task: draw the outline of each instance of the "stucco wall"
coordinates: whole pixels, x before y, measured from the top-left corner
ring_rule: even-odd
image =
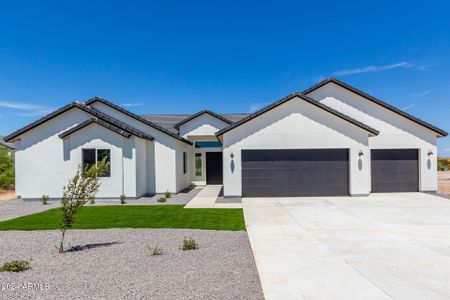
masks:
[[[371,149],[391,149],[412,148],[419,149],[419,191],[436,191],[437,187],[437,160],[436,133],[420,125],[364,98],[333,83],[329,83],[308,95],[318,100],[323,103],[356,119],[380,131],[380,135],[369,138],[369,145]],[[430,150],[434,155],[428,156]]]
[[[148,181],[154,182],[155,190],[156,193],[162,193],[169,191],[173,193],[177,192],[177,179],[176,156],[179,141],[172,137],[139,121],[124,114],[100,102],[94,102],[91,106],[96,108],[121,121],[145,132],[153,136],[156,139],[153,141],[154,145],[148,155],[154,154],[153,160],[150,156],[150,161],[154,160],[154,172],[151,174],[148,173]]]
[[[136,138],[136,184],[136,196],[139,197],[144,195],[148,193],[147,172],[148,163],[147,162],[147,153],[148,143],[152,143],[142,139]]]
[[[178,192],[186,188],[190,185],[190,173],[189,158],[190,146],[185,143],[179,142],[177,146],[176,157],[176,164],[177,184],[176,191]],[[183,172],[183,152],[187,153],[186,154],[186,173]]]
[[[361,195],[368,194],[370,189],[369,172],[370,159],[368,153],[368,132],[348,122],[298,98],[295,98],[248,122],[235,129],[223,134],[223,144],[224,196],[240,196],[242,192],[241,167],[241,149],[303,149],[326,148],[344,148],[349,149],[350,188],[349,193],[353,195]],[[234,171],[232,171],[232,163],[230,153],[234,153]],[[361,158],[358,154],[361,149],[364,154]]]
[[[59,138],[58,134],[91,117],[89,114],[74,108],[44,124],[23,134],[17,143],[16,160],[16,193],[23,198],[39,198],[43,193],[53,198],[61,197],[63,188],[82,162],[82,148],[105,148],[111,150],[111,177],[102,179],[102,185],[97,197],[118,197],[122,192],[130,196],[135,196],[135,161],[133,152],[134,144],[134,138],[127,139],[95,124],[91,125],[63,140]],[[122,178],[127,178],[123,185]]]
[[[186,138],[189,136],[202,136],[209,135],[214,136],[217,131],[229,125],[229,124],[212,116],[205,113],[182,125],[179,129],[180,135]]]

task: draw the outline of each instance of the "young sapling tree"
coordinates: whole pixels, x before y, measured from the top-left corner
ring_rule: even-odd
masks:
[[[105,159],[96,164],[83,168],[80,166],[73,177],[69,181],[68,185],[63,188],[63,195],[61,199],[61,203],[62,217],[60,225],[61,229],[61,241],[59,249],[59,253],[64,253],[64,240],[67,229],[71,229],[75,221],[75,218],[79,210],[88,200],[95,196],[101,184],[100,177],[107,173],[108,164]]]

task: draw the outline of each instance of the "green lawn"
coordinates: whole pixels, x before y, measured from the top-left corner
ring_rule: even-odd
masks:
[[[165,206],[88,206],[82,207],[76,219],[73,229],[128,228],[180,228],[199,229],[222,230],[244,230],[245,226],[242,209],[184,209],[182,205],[169,205]],[[38,230],[59,229],[61,217],[61,212],[59,208],[55,208],[43,212],[29,215],[10,220],[0,222],[0,230]]]

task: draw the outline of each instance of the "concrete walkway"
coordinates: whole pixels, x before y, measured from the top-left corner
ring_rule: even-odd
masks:
[[[44,205],[39,201],[25,201],[18,199],[13,200],[0,200],[0,221],[2,221],[19,217],[44,211],[53,208],[57,207],[60,205],[59,201],[49,201],[48,205]]]
[[[242,198],[248,233],[264,292],[267,300],[278,299],[450,299],[450,201],[436,196],[420,193],[403,193],[401,194],[376,194],[366,197],[268,198]]]
[[[242,208],[242,203],[216,203],[222,188],[222,185],[209,185],[204,187],[203,187],[201,191],[184,207],[187,208]]]

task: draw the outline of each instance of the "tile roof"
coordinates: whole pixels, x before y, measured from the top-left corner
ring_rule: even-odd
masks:
[[[177,129],[182,125],[204,114],[208,114],[228,124],[232,124],[233,122],[224,117],[209,110],[207,110],[205,109],[189,116],[175,124],[174,127]]]
[[[158,125],[152,122],[121,107],[103,98],[99,97],[95,97],[86,101],[85,104],[88,106],[93,103],[98,101],[114,109],[123,113],[128,116],[137,120],[164,133],[177,139],[190,145],[193,143],[189,141],[180,136],[176,133],[172,131]]]
[[[162,127],[175,133],[178,133],[178,131],[175,127],[175,125],[184,119],[188,118],[192,114],[145,114],[140,116]],[[219,114],[223,117],[231,121],[232,122],[236,122],[248,115],[247,113],[227,113],[223,114]]]
[[[87,120],[65,131],[58,136],[63,139],[93,123],[97,124],[114,132],[127,138],[128,138],[132,135],[145,139],[152,141],[155,139],[152,136],[148,135],[137,129],[127,126],[128,127],[117,126],[99,119],[95,117]]]

